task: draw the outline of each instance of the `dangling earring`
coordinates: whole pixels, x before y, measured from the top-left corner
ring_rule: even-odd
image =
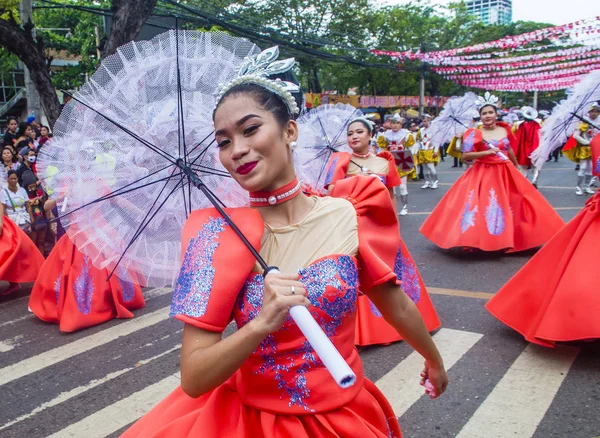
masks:
[[[289,145],[290,150],[294,151],[297,147],[297,143],[296,141],[292,141]]]

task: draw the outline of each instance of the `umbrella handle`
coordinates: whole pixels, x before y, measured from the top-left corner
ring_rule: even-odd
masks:
[[[301,331],[317,354],[326,368],[340,387],[347,388],[353,385],[356,381],[356,375],[327,336],[306,307],[299,305],[291,307],[289,313]],[[269,267],[267,274],[280,272],[276,267]]]

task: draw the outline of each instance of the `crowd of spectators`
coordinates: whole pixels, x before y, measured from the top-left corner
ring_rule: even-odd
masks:
[[[38,124],[34,116],[30,116],[26,121],[19,122],[17,118],[11,116],[7,120],[6,127],[2,135],[2,163],[7,176],[7,181],[3,181],[0,185],[0,202],[3,207],[4,215],[8,216],[11,220],[29,236],[43,255],[47,255],[56,242],[56,227],[51,221],[57,214],[55,202],[48,199],[47,195],[43,190],[36,166],[36,161],[40,151],[49,144],[52,136],[48,127]]]

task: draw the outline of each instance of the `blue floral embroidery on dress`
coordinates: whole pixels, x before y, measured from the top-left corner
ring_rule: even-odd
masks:
[[[336,332],[344,317],[350,314],[355,310],[358,284],[358,271],[350,256],[341,256],[338,260],[330,259],[322,260],[304,269],[299,270],[299,281],[305,285],[307,292],[307,297],[313,306],[320,307],[331,320],[316,319],[329,337],[335,336]],[[333,301],[321,299],[328,286],[339,290],[343,295],[335,297]],[[336,274],[340,277],[345,285],[341,284]]]
[[[57,308],[59,303],[59,298],[61,287],[62,275],[62,271],[58,276],[54,284],[54,289],[56,301]]]
[[[121,288],[121,292],[124,302],[129,302],[134,298],[135,294],[135,286],[131,282],[118,278],[118,281]]]
[[[594,173],[600,174],[600,157],[598,157],[597,161],[596,161],[594,169]]]
[[[496,193],[493,187],[490,191],[489,200],[489,204],[486,209],[486,213],[485,217],[488,231],[491,235],[498,236],[504,232],[505,228],[505,215],[503,210],[498,202]]]
[[[419,303],[421,289],[418,270],[411,258],[407,255],[402,255],[402,248],[399,248],[396,257],[394,265],[394,271],[397,277],[401,282],[401,286],[406,295],[415,303]]]
[[[381,312],[379,310],[371,300],[369,299],[370,310],[376,317],[381,318],[382,316]]]
[[[312,314],[328,336],[334,336],[343,319],[355,311],[358,282],[358,269],[350,256],[342,256],[337,259],[324,259],[304,269],[299,270],[299,280],[306,286],[308,298],[314,306],[318,307],[326,314],[328,319],[321,317],[316,312]],[[278,386],[289,399],[288,407],[299,406],[307,411],[314,412],[307,403],[310,393],[307,383],[306,374],[310,368],[323,365],[307,340],[300,348],[287,352],[281,352],[274,334],[270,334],[261,343],[255,353],[260,355],[263,362],[255,373],[260,374],[274,371],[274,378]],[[264,290],[264,281],[262,275],[254,275],[245,284],[237,298],[236,305],[240,312],[238,316],[238,326],[243,326],[257,316],[261,310]],[[340,292],[331,300],[324,296],[328,286],[336,289]],[[305,361],[298,368],[293,365],[299,356]],[[286,325],[292,323],[288,320],[280,330],[287,330]]]
[[[338,156],[334,156],[327,170],[324,182],[324,186],[326,187],[331,184],[338,161]]]
[[[478,211],[478,206],[476,205],[473,207],[472,203],[474,195],[475,190],[474,189],[470,191],[469,196],[464,208],[461,220],[461,232],[464,233],[471,227],[475,226],[475,218]]]
[[[472,152],[474,148],[476,131],[472,130],[470,134],[464,139],[462,147],[462,151],[463,153],[468,152]]]
[[[94,284],[91,275],[91,269],[89,257],[85,254],[83,267],[80,273],[77,277],[74,283],[74,288],[77,307],[80,312],[86,315],[90,313],[91,309],[92,299],[94,291]]]
[[[195,238],[191,239],[185,254],[179,275],[173,293],[170,316],[181,314],[193,317],[203,316],[206,312],[215,273],[213,262],[214,253],[219,245],[219,234],[225,230],[225,221],[221,218],[210,218],[202,227]]]

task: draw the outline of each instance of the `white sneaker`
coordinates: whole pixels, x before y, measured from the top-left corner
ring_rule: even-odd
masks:
[[[583,195],[583,191],[579,186],[577,187],[576,188],[575,194],[578,196],[582,196]]]
[[[407,205],[404,205],[399,214],[400,216],[404,216],[408,214],[408,209]]]
[[[597,187],[598,177],[594,176],[593,176],[591,180],[589,185],[591,186],[589,187]]]
[[[595,193],[590,187],[586,187],[584,190],[585,193],[591,195],[595,194]]]
[[[426,181],[424,185],[420,187],[422,188],[420,189],[426,189],[431,187],[431,185],[429,181]]]
[[[437,180],[432,183],[430,188],[433,189],[437,189],[438,187],[438,180]]]

